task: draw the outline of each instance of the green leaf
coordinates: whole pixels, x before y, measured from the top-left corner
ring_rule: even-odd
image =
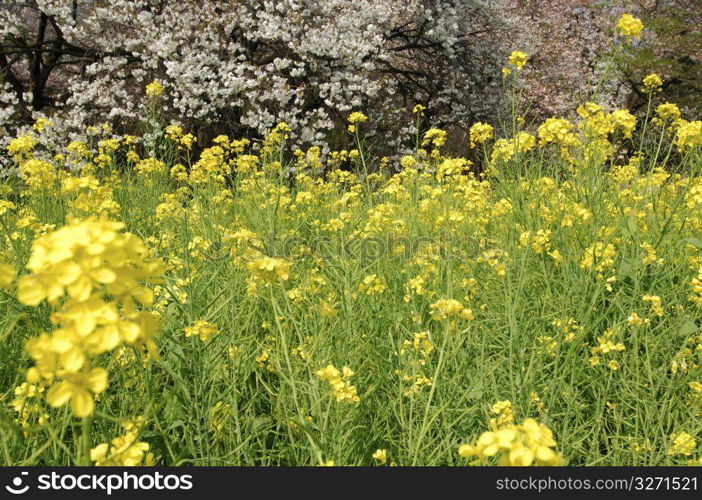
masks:
[[[476,379],[473,384],[467,395],[467,400],[479,400],[483,395],[483,383],[481,379]]]
[[[699,331],[699,327],[694,323],[690,321],[688,321],[681,326],[679,330],[679,334],[682,336],[689,336]]]
[[[626,224],[625,228],[627,232],[628,232],[630,236],[633,236],[638,232],[639,228],[638,223],[635,217],[631,216],[629,216],[626,220]]]
[[[691,244],[694,246],[699,249],[702,249],[702,239],[698,238],[686,238],[681,241]]]
[[[633,258],[626,257],[622,259],[618,267],[617,274],[623,277],[629,276],[633,275],[638,266],[638,260]]]

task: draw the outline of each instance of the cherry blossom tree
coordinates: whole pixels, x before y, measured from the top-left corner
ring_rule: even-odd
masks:
[[[328,140],[341,132],[345,117],[352,109],[362,109],[371,116],[375,133],[389,141],[398,139],[417,102],[428,107],[428,119],[436,125],[466,127],[478,119],[489,117],[500,100],[499,71],[509,24],[499,3],[470,0],[245,0],[226,2],[211,0],[33,0],[4,2],[0,11],[0,82],[4,82],[0,98],[11,110],[0,115],[6,126],[30,121],[40,113],[52,114],[58,127],[69,130],[107,119],[123,129],[133,128],[148,110],[143,87],[156,78],[165,88],[160,105],[168,119],[179,121],[202,135],[222,133],[257,136],[280,121],[286,121],[296,133],[299,144]]]

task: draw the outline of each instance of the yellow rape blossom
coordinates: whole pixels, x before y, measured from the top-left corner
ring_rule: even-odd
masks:
[[[623,14],[619,19],[617,25],[617,29],[620,35],[627,38],[629,40],[639,38],[644,26],[641,20],[629,14]]]
[[[163,86],[156,80],[154,80],[146,86],[145,90],[147,97],[156,97],[160,96],[163,92]]]
[[[521,51],[513,51],[508,58],[508,63],[515,68],[519,70],[525,66],[528,58],[527,54]]]
[[[652,73],[643,78],[642,82],[643,84],[643,89],[642,89],[645,93],[649,93],[660,92],[662,89],[663,82],[660,76],[654,73]]]
[[[186,337],[194,336],[198,336],[202,342],[207,342],[209,339],[211,337],[219,334],[220,332],[216,325],[212,323],[208,322],[203,319],[200,319],[192,325],[185,328],[184,331]]]
[[[548,466],[555,466],[563,464],[563,457],[554,450],[557,444],[550,429],[544,425],[531,418],[527,418],[520,424],[516,425],[510,422],[499,428],[482,433],[474,445],[466,444],[459,445],[458,453],[460,457],[467,458],[475,457],[481,461],[492,457],[499,456],[499,466],[529,466],[533,465]]]
[[[679,455],[690,456],[697,446],[697,441],[693,436],[683,431],[679,433],[671,435],[672,443],[667,452],[668,455]]]
[[[676,144],[681,151],[685,151],[702,146],[702,121],[693,121],[682,124],[678,129],[676,136]]]
[[[283,259],[265,256],[263,256],[250,261],[247,265],[250,272],[256,277],[264,282],[271,283],[278,280],[287,281],[289,278],[291,263]]]
[[[486,142],[494,136],[494,129],[491,125],[481,122],[477,122],[471,126],[469,131],[470,143],[471,148],[475,148],[478,144],[482,144]]]
[[[333,395],[338,402],[357,403],[361,400],[357,394],[356,387],[350,384],[349,380],[355,373],[345,365],[340,373],[332,364],[330,364],[314,373],[321,379],[328,382],[331,387]]]
[[[125,434],[115,438],[109,443],[101,443],[90,450],[90,459],[94,462],[96,466],[113,466],[128,467],[144,465],[153,465],[154,459],[153,454],[147,452],[150,448],[149,444],[138,440],[138,434],[143,423],[139,420],[135,423],[127,423],[125,426]]]
[[[378,465],[385,465],[387,462],[387,450],[383,449],[379,449],[374,452],[372,456],[376,461]]]
[[[107,388],[108,374],[103,368],[91,366],[91,360],[124,342],[144,349],[152,356],[156,356],[155,346],[150,338],[158,331],[158,323],[155,317],[146,311],[137,309],[137,304],[147,307],[153,303],[153,292],[145,283],[152,281],[161,273],[161,263],[148,258],[147,249],[139,238],[128,233],[121,233],[124,224],[103,219],[92,218],[83,221],[75,219],[62,228],[40,237],[34,242],[27,267],[32,272],[19,279],[17,297],[20,302],[33,307],[45,300],[52,306],[60,306],[52,315],[52,322],[59,327],[50,333],[44,333],[27,341],[26,348],[35,365],[27,371],[27,382],[53,384],[46,395],[47,402],[55,408],[70,402],[73,414],[84,418],[93,412],[95,397]]]

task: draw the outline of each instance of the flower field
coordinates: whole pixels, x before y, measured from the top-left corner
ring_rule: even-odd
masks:
[[[220,135],[205,144],[181,125],[162,122],[158,107],[167,96],[158,80],[146,86],[144,98],[152,111],[141,134],[118,134],[109,123],[89,127],[55,147],[48,118],[10,140],[6,153],[14,167],[0,182],[0,465],[685,465],[702,463],[702,321],[702,123],[657,98],[661,78],[652,73],[640,83],[649,103],[642,115],[585,101],[570,119],[554,117],[532,124],[522,118],[518,81],[529,56],[516,50],[503,69],[505,87],[512,92],[512,114],[501,127],[478,122],[469,129],[470,158],[453,157],[446,152],[447,132],[422,124],[427,110],[419,104],[411,113],[417,129],[411,150],[390,158],[374,155],[365,132],[374,110],[354,111],[346,123],[348,149],[329,151],[322,145],[297,150],[290,142],[291,127],[281,122],[259,140]],[[617,29],[624,44],[639,36],[643,27],[637,18],[622,16]]]

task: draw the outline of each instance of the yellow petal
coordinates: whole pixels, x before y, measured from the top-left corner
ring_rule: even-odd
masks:
[[[98,394],[102,392],[107,388],[108,384],[108,376],[107,371],[101,368],[94,368],[90,373],[88,381],[88,385],[90,389],[93,393]]]
[[[18,283],[18,288],[17,297],[20,303],[30,306],[37,306],[46,296],[42,285],[36,277],[30,275],[21,277]]]
[[[114,282],[116,279],[116,275],[114,271],[107,267],[99,267],[101,268],[94,269],[91,273],[91,277],[98,282],[106,284]]]
[[[121,334],[124,341],[131,344],[138,340],[141,332],[139,325],[133,322],[128,322],[127,321],[119,323],[119,329]]]
[[[65,381],[62,381],[53,386],[47,393],[46,398],[49,405],[53,407],[59,407],[65,404],[70,400],[72,393],[72,385]]]
[[[115,325],[108,325],[95,331],[93,335],[91,335],[90,340],[91,349],[95,354],[106,352],[112,350],[119,344],[120,340],[119,331]]]
[[[153,303],[153,299],[154,295],[152,290],[145,287],[141,287],[133,293],[134,298],[139,301],[142,305],[146,307],[150,307]]]
[[[72,394],[71,401],[71,407],[74,415],[79,418],[83,418],[91,415],[94,409],[94,400],[89,391],[82,389],[78,389]]]
[[[74,319],[75,331],[79,336],[84,337],[88,335],[93,332],[96,326],[96,320],[92,315],[88,314],[83,314],[78,317]]]
[[[67,370],[71,372],[76,372],[82,368],[85,362],[85,356],[82,350],[78,347],[74,347],[63,354],[60,359],[62,366]]]
[[[74,345],[73,339],[71,334],[66,330],[56,330],[51,337],[51,341],[50,343],[51,349],[58,353],[64,353],[71,349]]]
[[[70,295],[75,299],[82,302],[88,299],[92,290],[91,282],[90,279],[82,275],[78,280],[67,288]]]
[[[108,443],[102,443],[90,450],[90,457],[91,461],[96,462],[100,460],[104,459],[108,451]]]
[[[63,285],[69,285],[78,279],[81,275],[81,269],[79,265],[74,262],[62,262],[55,267],[52,273],[52,277],[59,283]]]

